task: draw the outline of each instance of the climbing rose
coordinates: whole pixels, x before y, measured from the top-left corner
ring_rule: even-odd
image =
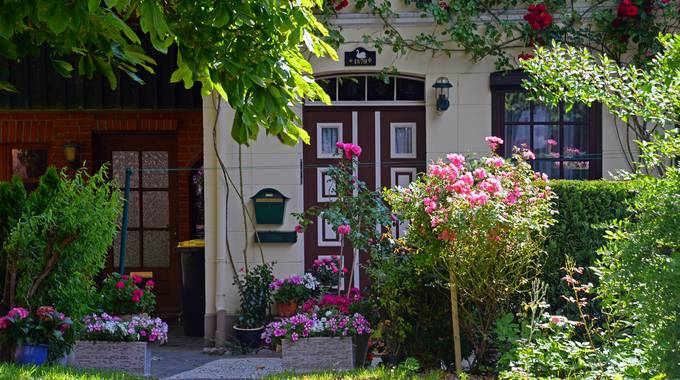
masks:
[[[296,225],[294,229],[297,234],[298,232],[298,234],[303,232],[303,230],[302,226],[298,224],[299,225]]]
[[[346,235],[347,234],[351,231],[351,227],[349,225],[345,224],[342,224],[344,225],[340,225],[337,229],[337,232],[342,235]]]
[[[494,136],[488,136],[484,138],[487,144],[492,151],[495,151],[499,145],[501,145],[505,142],[501,138]]]
[[[534,55],[530,53],[524,53],[524,52],[518,55],[518,57],[519,60],[529,60],[535,57],[534,56]]]
[[[546,28],[551,25],[553,20],[552,16],[548,13],[544,4],[533,4],[528,6],[528,12],[523,18],[529,23],[530,27],[534,30],[541,30]]]

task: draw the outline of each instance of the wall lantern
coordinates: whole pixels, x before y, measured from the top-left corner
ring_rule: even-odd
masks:
[[[66,160],[71,166],[75,168],[79,165],[79,150],[80,144],[73,142],[69,142],[63,145],[64,155]]]
[[[449,98],[449,92],[452,85],[446,77],[439,77],[433,85],[432,87],[435,88],[436,94],[436,107],[437,111],[446,111],[449,107],[450,103]]]

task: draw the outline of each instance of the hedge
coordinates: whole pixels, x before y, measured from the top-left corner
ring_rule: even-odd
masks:
[[[545,249],[546,254],[541,277],[549,285],[548,300],[553,310],[561,308],[565,303],[559,298],[566,288],[560,278],[565,275],[562,269],[566,256],[571,256],[579,266],[586,268],[585,272],[590,282],[597,285],[597,278],[589,267],[594,264],[597,257],[597,250],[604,245],[604,228],[610,221],[627,216],[627,200],[631,199],[634,194],[632,183],[620,181],[607,181],[603,180],[589,181],[560,180],[551,182],[553,189],[557,195],[556,208],[559,213],[556,217],[557,222],[549,231]]]

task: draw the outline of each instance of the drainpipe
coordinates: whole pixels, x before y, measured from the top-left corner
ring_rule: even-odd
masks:
[[[220,174],[218,170],[212,170],[218,166],[213,149],[212,129],[216,115],[214,104],[214,96],[203,97],[203,146],[204,168],[208,168],[204,172],[205,226],[204,230],[205,234],[205,294],[204,337],[207,343],[215,338],[216,320],[215,293],[216,294],[215,281],[216,255],[218,236],[216,205],[217,197],[217,186],[219,182]]]
[[[226,312],[227,306],[226,297],[227,287],[231,276],[228,270],[228,261],[226,245],[227,231],[227,203],[226,199],[227,193],[227,185],[221,171],[217,170],[216,187],[216,227],[215,234],[216,240],[215,299],[216,319],[215,342],[216,347],[220,347],[224,345],[227,335],[227,317]],[[227,130],[227,122],[234,116],[229,114],[234,112],[224,104],[222,104],[217,127],[218,150],[223,160],[227,157],[227,141],[230,141],[230,135]]]

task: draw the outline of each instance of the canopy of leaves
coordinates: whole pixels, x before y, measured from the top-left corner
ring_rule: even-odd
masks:
[[[5,0],[0,2],[0,55],[17,61],[28,55],[37,55],[43,46],[48,47],[54,67],[62,76],[69,77],[76,68],[81,75],[90,77],[96,72],[102,73],[114,89],[117,85],[116,70],[121,70],[137,81],[141,81],[136,74],[140,68],[152,72],[154,63],[144,50],[136,28],[149,38],[154,48],[164,54],[173,43],[178,48],[177,69],[170,78],[160,78],[174,82],[183,81],[187,89],[197,82],[201,82],[203,95],[217,91],[236,112],[232,135],[237,142],[246,143],[257,138],[259,126],[291,145],[301,139],[308,142],[308,136],[298,125],[298,116],[289,108],[306,98],[329,100],[311,76],[312,68],[303,55],[303,49],[318,56],[327,55],[336,58],[334,50],[319,38],[328,32],[315,18],[312,12],[322,6],[321,0],[280,1],[270,0],[228,0],[215,2],[210,0],[73,0]],[[11,83],[0,82],[0,89],[15,90]]]
[[[647,67],[621,66],[606,56],[595,57],[587,50],[553,44],[551,49],[538,48],[536,52],[536,58],[522,61],[522,65],[531,78],[523,85],[529,89],[538,100],[553,104],[562,101],[567,103],[582,102],[586,103],[599,102],[607,106],[611,112],[625,120],[629,117],[636,116],[658,124],[675,124],[680,122],[680,34],[658,36],[664,50],[656,55]]]

